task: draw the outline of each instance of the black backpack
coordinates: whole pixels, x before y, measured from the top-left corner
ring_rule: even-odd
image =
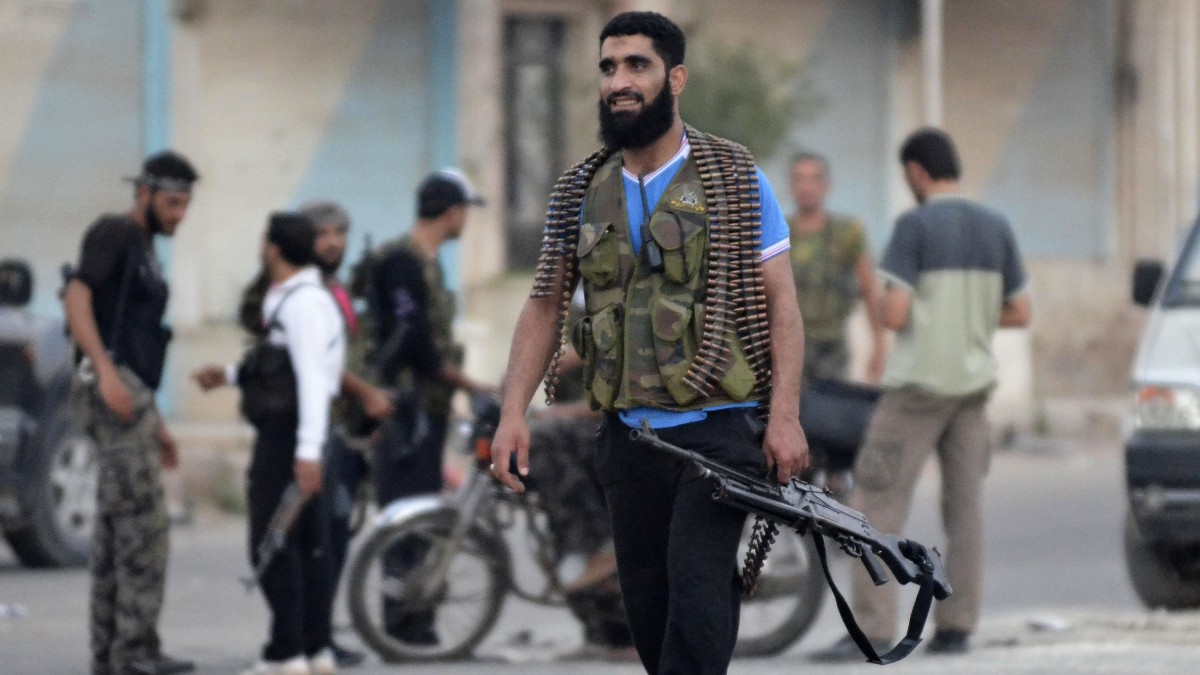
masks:
[[[238,369],[238,385],[241,390],[240,411],[247,420],[256,427],[261,427],[272,421],[278,422],[298,420],[299,409],[297,383],[293,366],[286,346],[272,345],[267,338],[272,328],[283,329],[277,318],[281,309],[294,292],[306,286],[320,287],[313,284],[300,284],[287,292],[266,323],[263,332],[246,352]]]

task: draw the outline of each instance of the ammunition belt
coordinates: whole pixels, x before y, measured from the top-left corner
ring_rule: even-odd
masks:
[[[756,393],[765,407],[768,398],[770,382],[769,355],[765,288],[759,262],[761,247],[761,206],[754,160],[744,147],[698,131],[688,125],[687,131],[707,200],[710,232],[709,268],[706,280],[704,328],[697,355],[685,376],[685,382],[701,396],[709,396],[718,385],[732,357],[728,339],[729,318],[733,316],[734,326],[756,377]]]
[[[583,202],[594,175],[612,154],[610,149],[602,148],[569,169],[556,182],[548,203],[546,230],[535,271],[535,278],[530,297],[543,298],[555,292],[555,281],[560,263],[563,269],[562,277],[557,290],[560,294],[560,308],[556,321],[556,331],[559,337],[557,350],[553,356],[544,379],[547,406],[554,402],[559,380],[559,363],[564,353],[567,340],[567,318],[573,293],[580,277],[576,255],[579,223]]]
[[[732,327],[736,331],[756,378],[755,396],[760,400],[759,415],[766,417],[770,386],[770,341],[767,319],[765,286],[759,261],[761,246],[761,205],[754,160],[744,147],[686,126],[686,132],[697,164],[708,208],[710,248],[708,262],[703,332],[697,354],[685,375],[685,383],[702,397],[712,395],[733,358],[728,336]],[[613,153],[605,147],[566,171],[557,182],[549,199],[546,231],[537,264],[531,297],[540,298],[559,292],[561,304],[556,326],[560,341],[544,378],[548,404],[553,403],[558,383],[558,366],[565,348],[567,336],[566,318],[579,273],[576,255],[578,225],[583,202],[594,175]],[[555,281],[561,263],[563,270],[556,289]]]

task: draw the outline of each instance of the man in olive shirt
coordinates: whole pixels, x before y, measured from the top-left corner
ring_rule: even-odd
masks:
[[[901,147],[900,159],[907,182],[919,205],[900,216],[880,266],[887,284],[882,313],[883,324],[898,334],[882,380],[884,390],[856,464],[857,495],[862,512],[879,532],[899,533],[907,517],[917,479],[928,456],[936,453],[941,468],[943,522],[948,542],[946,571],[955,593],[935,608],[936,631],[928,650],[935,653],[964,653],[979,618],[983,560],[982,484],[989,464],[989,429],[984,407],[996,380],[998,365],[990,345],[998,327],[1024,327],[1030,322],[1031,308],[1026,276],[1011,227],[1004,216],[959,194],[960,161],[950,137],[938,129],[922,129],[912,134]],[[866,636],[879,646],[893,639],[896,627],[895,584],[876,588],[864,572],[853,577],[853,610]],[[815,657],[822,660],[860,659],[861,655],[850,638],[845,638]]]
[[[790,220],[790,258],[805,334],[804,378],[845,379],[850,359],[846,323],[859,296],[863,300],[872,335],[872,349],[867,368],[867,380],[877,384],[883,369],[886,351],[883,327],[879,318],[879,291],[862,224],[856,218],[826,211],[825,201],[831,187],[828,161],[822,155],[806,151],[796,155],[792,162],[791,187],[797,210]]]

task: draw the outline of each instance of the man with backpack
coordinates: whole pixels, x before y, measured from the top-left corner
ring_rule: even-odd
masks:
[[[287,529],[285,541],[261,571],[259,582],[272,614],[269,640],[247,675],[333,674],[338,670],[332,648],[332,605],[336,591],[329,537],[328,498],[322,492],[331,402],[341,387],[345,348],[344,320],[313,262],[317,228],[301,213],[279,212],[271,214],[262,247],[262,261],[271,284],[261,304],[264,334],[238,367],[206,366],[192,375],[204,390],[234,382],[242,388],[241,410],[257,431],[246,481],[252,565],[263,564],[259,544],[274,526]],[[281,517],[290,502],[296,502],[294,517]]]
[[[466,377],[461,370],[463,350],[453,339],[452,325],[457,310],[454,295],[445,285],[438,254],[444,243],[459,238],[465,226],[468,207],[484,204],[461,173],[449,168],[426,176],[418,188],[417,221],[409,233],[384,245],[372,255],[364,284],[375,332],[375,349],[372,364],[381,384],[394,390],[398,405],[395,417],[383,426],[374,461],[376,498],[380,506],[404,497],[439,492],[442,480],[442,452],[448,428],[451,398],[457,388],[473,393],[493,390]],[[385,603],[389,632],[411,643],[436,643],[432,613],[405,613],[394,603]],[[399,546],[392,556],[400,569],[410,566],[421,553]]]

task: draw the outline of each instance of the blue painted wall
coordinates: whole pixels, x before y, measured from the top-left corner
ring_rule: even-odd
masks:
[[[383,4],[358,67],[344,93],[340,107],[329,122],[308,173],[300,183],[291,202],[293,206],[318,198],[334,199],[346,207],[354,221],[346,263],[354,263],[361,254],[365,234],[377,245],[410,229],[415,217],[415,194],[418,183],[431,170],[456,163],[457,97],[455,3],[438,0],[392,0]],[[447,265],[448,277],[454,279],[453,268]]]

